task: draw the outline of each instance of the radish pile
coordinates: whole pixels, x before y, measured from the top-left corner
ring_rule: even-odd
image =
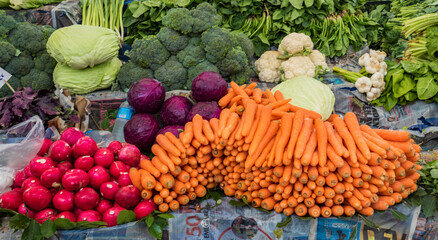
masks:
[[[128,172],[131,167],[137,168],[142,156],[138,148],[132,145],[115,141],[106,148],[99,148],[94,140],[75,128],[68,128],[62,134],[60,140],[53,142],[51,140],[45,139],[42,147],[35,158],[21,171],[16,174],[11,191],[4,193],[0,198],[0,207],[12,210],[36,219],[40,224],[49,219],[53,221],[58,218],[66,218],[73,222],[86,221],[105,221],[109,227],[117,224],[117,217],[122,210],[134,210],[137,220],[147,216],[156,209],[155,202],[148,200],[141,200],[140,191],[132,185]]]

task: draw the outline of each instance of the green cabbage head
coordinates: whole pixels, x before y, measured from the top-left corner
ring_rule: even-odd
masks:
[[[59,63],[64,63],[75,69],[83,69],[88,67],[92,67],[96,65],[107,61],[117,56],[119,48],[119,38],[116,32],[110,29],[93,26],[79,25],[71,25],[73,26],[64,27],[56,30],[49,38],[46,47],[49,54]]]
[[[284,95],[284,99],[293,99],[289,102],[296,106],[300,107],[317,112],[322,116],[322,120],[327,120],[332,113],[334,107],[335,101],[335,97],[333,93],[329,87],[321,82],[313,78],[304,76],[300,76],[285,81],[279,84],[272,89],[272,92],[279,91]]]
[[[50,4],[62,2],[64,0],[7,0],[10,1],[10,7],[14,9],[14,10],[29,9],[42,7],[42,6]],[[6,0],[0,0],[0,8],[2,3],[3,2]]]
[[[9,0],[0,0],[0,7],[2,8],[9,7],[10,3]]]
[[[88,68],[80,70],[71,68],[65,64],[61,63],[58,63],[55,68],[53,73],[53,77],[54,83],[65,89],[69,89],[71,93],[78,94],[84,94],[95,91],[95,90],[108,88],[114,83],[118,73],[122,64],[120,60],[116,57],[108,61],[100,64],[92,68]]]

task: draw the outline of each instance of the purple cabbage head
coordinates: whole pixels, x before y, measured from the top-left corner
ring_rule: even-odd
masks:
[[[222,78],[220,74],[212,71],[207,71],[200,74],[193,80],[191,88],[193,97],[197,102],[208,101],[217,101],[227,94],[228,85],[224,79]]]
[[[186,121],[187,114],[188,114],[193,105],[188,99],[182,96],[172,96],[164,102],[160,112],[161,118],[162,121],[165,126],[170,125],[185,125]]]
[[[221,109],[215,101],[210,101],[212,102],[199,102],[194,106],[192,108],[188,114],[187,117],[186,121],[192,121],[193,117],[197,114],[201,115],[205,120],[209,120],[212,118],[219,118],[221,111]]]
[[[155,79],[149,78],[144,78],[131,85],[128,94],[128,103],[134,108],[137,113],[149,113],[153,114],[159,111],[164,101],[165,95],[165,90],[161,83]]]
[[[152,115],[145,113],[141,113],[135,115],[128,121],[124,127],[124,137],[126,142],[134,145],[138,147],[142,151],[148,151],[151,147],[155,140],[156,135],[160,128],[158,122]]]

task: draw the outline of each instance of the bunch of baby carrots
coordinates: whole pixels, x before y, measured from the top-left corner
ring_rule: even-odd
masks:
[[[375,210],[384,210],[401,201],[417,189],[416,182],[420,176],[416,171],[421,168],[417,163],[421,148],[413,142],[408,132],[377,129],[373,129],[366,125],[360,125],[354,113],[349,112],[342,118],[334,114],[325,122],[319,114],[290,104],[290,99],[283,99],[281,92],[262,91],[255,83],[239,86],[231,81],[231,87],[228,92],[218,103],[223,109],[218,120],[214,118],[208,121],[197,115],[185,125],[184,132],[179,133],[179,139],[170,133],[157,136],[157,144],[153,145],[152,152],[155,156],[152,160],[141,159],[141,170],[131,169],[130,175],[133,184],[141,190],[143,198],[153,198],[160,211],[175,210],[197,197],[205,196],[207,189],[219,186],[227,196],[233,196],[239,199],[244,199],[253,206],[290,215],[294,213],[300,216],[309,215],[313,217],[352,216],[357,212],[364,215],[372,215]]]

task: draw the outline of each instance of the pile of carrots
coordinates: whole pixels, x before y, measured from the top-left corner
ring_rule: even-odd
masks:
[[[352,216],[357,212],[364,215],[372,215],[375,210],[384,210],[401,201],[417,189],[416,182],[420,176],[416,171],[422,168],[417,164],[421,148],[413,142],[408,132],[378,129],[373,129],[366,125],[360,125],[354,113],[346,113],[343,119],[334,113],[326,122],[322,120],[320,114],[289,104],[290,99],[283,99],[281,92],[261,91],[255,83],[240,86],[231,81],[231,87],[228,92],[218,103],[223,109],[218,120],[214,118],[208,121],[197,115],[185,125],[184,131],[179,134],[179,139],[170,133],[157,136],[157,144],[153,145],[152,152],[155,156],[151,160],[141,159],[141,170],[131,169],[130,175],[132,181],[142,192],[142,197],[146,199],[153,198],[160,211],[175,210],[197,197],[203,197],[210,188],[221,187],[226,195],[242,199],[254,206],[290,215],[294,213],[300,216],[309,215],[313,217]]]

